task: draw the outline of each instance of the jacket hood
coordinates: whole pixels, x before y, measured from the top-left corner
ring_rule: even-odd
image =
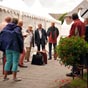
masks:
[[[15,27],[16,29],[17,25],[13,23],[8,23],[10,24],[7,24],[5,28],[4,27],[3,31],[8,31],[6,30],[10,31],[8,30],[12,31],[11,30],[13,31]]]

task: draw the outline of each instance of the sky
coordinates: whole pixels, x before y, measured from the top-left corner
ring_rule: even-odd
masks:
[[[39,1],[43,7],[47,9],[49,13],[63,13],[71,11],[79,4],[84,0],[39,0]],[[25,1],[28,6],[31,7],[35,1],[36,0],[22,0]]]
[[[80,4],[83,0],[38,0],[36,1],[40,1],[39,2],[42,6],[47,12],[48,13],[57,13],[55,14],[60,13],[58,14],[63,13],[64,13],[72,11],[76,6]],[[0,1],[4,2],[3,5],[5,6],[6,5],[8,7],[12,7],[18,9],[18,10],[21,9],[21,10],[25,8],[26,9],[33,7],[32,5],[34,4],[36,0],[5,0],[0,0]],[[39,7],[37,6],[36,5],[34,10],[36,9],[39,10],[37,8]],[[20,7],[18,3],[18,1],[19,1],[19,3],[22,2]],[[21,1],[24,1],[26,5],[25,7],[23,7],[24,5],[25,4]],[[11,6],[11,3],[14,3],[14,5],[12,4]],[[37,5],[39,5],[38,3]],[[28,7],[26,6],[28,5]],[[25,9],[24,11],[26,11]],[[40,10],[40,7],[39,8]]]

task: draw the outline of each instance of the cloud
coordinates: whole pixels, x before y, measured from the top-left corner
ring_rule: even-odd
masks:
[[[74,9],[79,3],[83,1],[84,0],[39,0],[43,7],[45,7],[48,11],[50,13],[63,13],[68,12]],[[32,6],[34,2],[36,0],[24,0],[29,6]],[[31,4],[32,4],[32,5],[31,5]]]

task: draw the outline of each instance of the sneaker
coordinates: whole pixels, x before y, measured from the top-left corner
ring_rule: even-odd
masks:
[[[20,68],[28,68],[28,66],[23,66]]]
[[[29,66],[19,65],[19,67],[23,68],[27,68]]]
[[[17,72],[20,72],[20,70],[17,70]]]
[[[54,60],[57,60],[57,58],[54,58]]]
[[[74,72],[75,75],[80,76],[80,71],[76,71],[78,72]]]
[[[14,82],[22,81],[23,80],[19,79],[15,78],[17,79],[13,79]]]
[[[3,81],[5,81],[9,80],[9,78],[4,78]]]
[[[69,73],[67,74],[66,75],[66,76],[71,77],[75,76],[72,74],[74,73]]]
[[[53,60],[50,58],[48,58],[48,60]]]

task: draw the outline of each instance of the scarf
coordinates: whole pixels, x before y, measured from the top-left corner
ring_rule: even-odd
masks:
[[[55,27],[51,27],[51,29],[52,39],[55,39]]]

